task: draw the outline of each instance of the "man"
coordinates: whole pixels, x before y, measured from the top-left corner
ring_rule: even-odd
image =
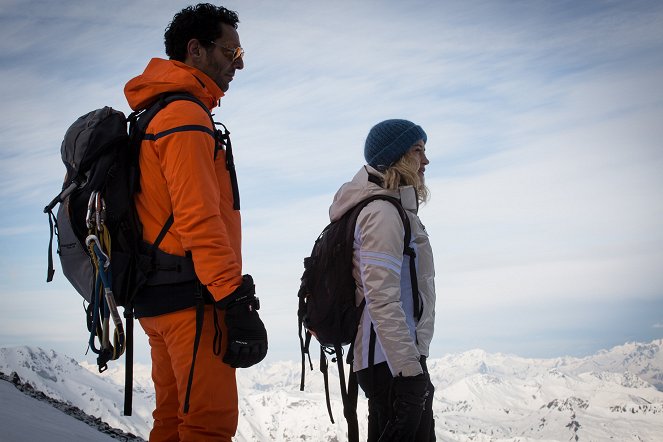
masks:
[[[149,244],[156,244],[156,275],[135,298],[135,313],[149,339],[156,396],[156,405],[150,441],[229,441],[236,431],[238,415],[235,368],[252,366],[264,358],[267,350],[267,334],[257,312],[259,307],[251,276],[242,274],[239,200],[231,152],[224,150],[209,114],[227,90],[236,73],[245,66],[237,28],[238,18],[235,12],[209,4],[199,4],[184,9],[175,15],[165,32],[165,46],[169,60],[153,58],[142,74],[126,83],[125,94],[132,109],[142,109],[169,93],[187,93],[199,101],[177,100],[170,103],[154,117],[148,126],[140,150],[141,191],[136,198],[137,211],[143,226],[143,240]],[[177,261],[175,277],[158,278],[172,258]],[[195,275],[186,278],[186,267],[195,269]]]

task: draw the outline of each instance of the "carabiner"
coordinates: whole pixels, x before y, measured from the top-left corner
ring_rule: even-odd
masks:
[[[88,203],[86,218],[86,225],[88,229],[92,229],[94,225],[93,222],[93,215],[96,196],[98,192],[97,191],[93,191],[90,196]]]
[[[87,235],[85,242],[87,247],[89,247],[90,243],[94,243],[96,247],[95,252],[98,252],[98,254],[102,255],[97,257],[101,259],[101,256],[103,256],[103,266],[106,271],[110,265],[110,258],[103,250],[99,241],[98,237],[95,235]]]
[[[101,229],[101,224],[102,226],[101,220],[102,200],[101,196],[99,192],[96,192],[95,201],[95,211],[96,227],[98,231]]]

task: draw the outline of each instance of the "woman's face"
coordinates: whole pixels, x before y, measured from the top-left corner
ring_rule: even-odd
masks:
[[[429,164],[429,161],[425,153],[425,144],[423,140],[420,140],[411,147],[410,151],[419,161],[419,167],[418,174],[423,181],[425,170],[425,166]]]

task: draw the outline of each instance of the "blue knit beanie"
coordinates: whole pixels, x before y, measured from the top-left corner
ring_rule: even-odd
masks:
[[[421,127],[407,120],[399,119],[388,119],[377,124],[370,130],[365,142],[364,154],[367,164],[380,171],[384,171],[400,159],[419,140],[427,141],[427,135]]]

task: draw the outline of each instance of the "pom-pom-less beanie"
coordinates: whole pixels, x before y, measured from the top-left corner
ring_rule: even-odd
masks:
[[[420,140],[427,141],[427,135],[421,127],[410,121],[401,119],[389,119],[381,122],[377,124],[370,130],[365,143],[364,156],[368,164],[378,170],[384,171],[396,162],[409,151],[413,144]]]

